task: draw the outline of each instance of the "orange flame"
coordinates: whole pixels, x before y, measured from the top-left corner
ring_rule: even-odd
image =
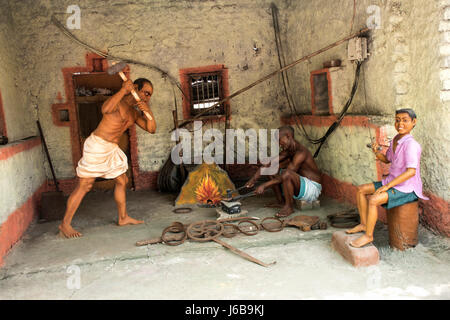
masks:
[[[208,203],[209,201],[208,200],[212,201],[213,204],[220,202],[221,198],[222,198],[217,186],[213,179],[208,176],[210,175],[206,175],[206,177],[202,179],[202,180],[195,192],[197,200],[200,202],[204,203]]]

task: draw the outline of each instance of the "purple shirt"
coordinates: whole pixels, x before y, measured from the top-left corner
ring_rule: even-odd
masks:
[[[420,199],[429,200],[422,192],[422,184],[420,172],[421,145],[409,134],[403,137],[398,141],[395,154],[393,150],[394,140],[392,140],[388,150],[387,149],[386,157],[391,163],[388,176],[382,180],[382,184],[385,185],[404,172],[409,168],[415,168],[416,172],[415,176],[393,187],[401,192],[407,193],[414,192]]]

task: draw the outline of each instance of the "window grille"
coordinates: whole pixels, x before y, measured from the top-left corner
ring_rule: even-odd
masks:
[[[222,81],[220,73],[209,73],[207,74],[193,74],[189,75],[189,80],[191,91],[191,114],[194,115],[201,112],[215,104],[223,98],[222,87]],[[221,105],[204,114],[207,115],[221,115],[225,114],[223,105]]]

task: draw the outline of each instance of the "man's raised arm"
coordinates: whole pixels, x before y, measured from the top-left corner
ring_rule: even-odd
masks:
[[[143,112],[145,111],[151,115],[151,119],[147,118],[147,116],[139,116],[136,121],[136,124],[143,129],[148,132],[152,134],[156,132],[156,122],[153,114],[151,110],[145,102],[141,101],[137,102],[138,108]]]
[[[131,80],[128,80],[124,82],[123,81],[122,88],[110,98],[106,100],[102,106],[102,112],[103,114],[110,113],[114,112],[118,110],[119,103],[126,94],[130,93],[133,88],[134,90],[133,84]]]

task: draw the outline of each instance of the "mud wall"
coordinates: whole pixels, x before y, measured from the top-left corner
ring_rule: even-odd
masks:
[[[435,226],[442,225],[449,231],[448,207],[450,176],[446,166],[449,161],[449,128],[445,120],[450,102],[450,22],[449,1],[433,0],[425,2],[417,0],[356,0],[355,17],[352,24],[353,1],[275,1],[280,11],[280,30],[288,62],[292,62],[358,30],[379,19],[377,28],[372,30],[369,44],[370,58],[363,64],[359,85],[350,110],[351,115],[375,116],[392,123],[395,110],[401,107],[410,107],[416,110],[419,122],[412,134],[422,146],[422,178],[425,191],[439,201],[439,205],[428,210],[429,224]],[[99,2],[92,0],[83,0],[76,3],[81,8],[81,29],[72,31],[77,37],[110,54],[150,63],[159,67],[178,80],[179,69],[223,64],[228,69],[230,94],[277,69],[278,63],[269,1],[134,1]],[[51,105],[66,99],[62,68],[85,66],[86,49],[70,41],[49,21],[52,14],[63,23],[71,16],[66,11],[73,1],[9,1],[14,28],[22,41],[17,44],[18,58],[21,72],[26,75],[26,90],[30,100],[29,107],[38,106],[38,116],[47,134],[49,147],[58,178],[73,178],[75,174],[72,159],[70,130],[66,127],[56,127],[51,118]],[[151,135],[137,128],[138,162],[141,172],[158,172],[174,144],[170,139],[169,131],[173,124],[171,112],[174,108],[172,83],[158,72],[139,66],[131,65],[131,76],[151,78],[155,88],[152,104],[158,126],[157,134]],[[324,172],[336,175],[336,179],[352,184],[358,184],[376,175],[373,159],[366,147],[371,135],[367,129],[340,128],[324,147],[318,160]],[[231,100],[232,119],[231,128],[277,128],[281,117],[290,114],[279,75]],[[345,103],[345,91],[350,92],[355,66],[347,60],[347,44],[345,43],[289,70],[292,92],[299,113],[311,113],[310,72],[323,68],[323,61],[338,58],[343,61],[341,80],[334,84],[340,88],[335,104]],[[179,109],[178,118],[182,118],[180,93],[175,88]],[[323,128],[310,128],[312,136],[321,135]],[[213,126],[223,129],[223,122]],[[344,149],[335,150],[343,142]]]
[[[379,115],[393,120],[395,110],[401,107],[409,107],[414,109],[418,116],[418,124],[412,133],[423,149],[422,158],[422,176],[425,189],[447,200],[450,198],[450,175],[443,163],[449,163],[449,128],[442,116],[447,113],[449,103],[441,93],[442,86],[440,76],[441,68],[447,60],[440,53],[440,43],[444,37],[445,25],[439,24],[444,18],[444,7],[441,1],[406,1],[372,0],[370,1],[357,1],[356,12],[352,32],[365,28],[375,11],[368,9],[371,5],[379,9],[381,26],[377,29],[373,29],[369,46],[370,57],[363,65],[358,91],[350,110],[350,114]],[[349,35],[353,12],[353,1],[291,1],[288,11],[288,27],[285,40],[289,43],[290,60],[294,60]],[[347,45],[343,44],[290,70],[295,97],[299,111],[307,113],[311,111],[310,72],[323,68],[322,63],[331,59],[342,59],[344,67],[352,70],[356,67],[347,60]],[[328,161],[326,167],[340,166],[337,162]],[[347,82],[348,95],[352,84]]]
[[[24,75],[21,69],[21,62],[18,56],[19,50],[18,43],[21,39],[16,32],[9,7],[7,2],[2,1],[0,8],[0,90],[1,96],[0,109],[0,120],[5,127],[9,143],[5,145],[0,145],[0,266],[2,262],[2,258],[21,236],[31,222],[36,217],[37,209],[37,200],[45,185],[46,179],[42,146],[39,137],[29,138],[36,135],[37,129],[35,119],[34,108],[31,106]]]
[[[179,81],[179,69],[223,64],[228,69],[230,94],[278,68],[269,1],[242,1],[236,2],[220,1],[127,1],[101,2],[90,0],[76,1],[81,10],[81,29],[72,31],[77,37],[110,54],[146,62],[157,66]],[[64,24],[71,15],[66,13],[67,8],[74,1],[10,1],[16,26],[23,38],[22,45],[24,53],[21,57],[25,73],[39,74],[39,77],[30,77],[28,82],[30,95],[39,106],[39,117],[44,128],[48,133],[48,143],[58,178],[69,178],[75,176],[71,155],[70,133],[68,127],[55,127],[51,118],[51,105],[58,102],[58,92],[66,100],[61,69],[67,67],[84,66],[86,49],[69,40],[51,23],[50,17],[52,13]],[[154,83],[154,89],[151,104],[157,123],[157,133],[151,135],[138,128],[137,135],[139,167],[141,171],[159,171],[174,144],[170,139],[169,130],[173,127],[172,112],[174,108],[173,89],[177,97],[179,119],[183,119],[180,92],[158,72],[141,66],[131,65],[131,78],[146,77]],[[230,102],[232,113],[231,128],[275,128],[279,126],[279,119],[284,101],[280,99],[281,89],[278,76],[237,97]],[[224,129],[224,122],[212,124],[217,128]]]
[[[438,205],[423,209],[429,212],[424,216],[424,222],[448,235],[450,231],[450,220],[448,216],[448,201],[450,197],[450,175],[448,168],[450,149],[449,138],[450,128],[447,124],[450,95],[449,47],[450,14],[450,1],[384,0],[356,1],[355,19],[352,25],[353,1],[322,1],[291,1],[287,7],[288,27],[285,35],[291,61],[315,51],[373,23],[378,19],[377,28],[372,30],[369,45],[370,58],[364,62],[359,86],[349,113],[364,115],[376,115],[393,122],[395,110],[404,107],[414,108],[418,117],[418,123],[412,134],[422,147],[422,157],[421,166],[424,189],[434,200],[426,202],[428,206]],[[299,113],[311,113],[310,72],[323,68],[322,62],[332,59],[341,59],[348,75],[356,66],[347,60],[347,44],[345,43],[290,70],[289,74],[294,88],[293,92]],[[343,139],[338,143],[353,145],[344,149],[348,150],[347,159],[362,152],[351,152],[352,149],[362,150],[370,140],[367,134],[342,136],[344,130],[340,129],[337,134],[321,152],[321,164],[326,172],[340,172],[342,167],[341,156],[342,149],[336,149],[337,136],[341,135]],[[363,172],[373,172],[372,157],[365,154],[359,161],[350,161],[355,172],[351,175],[336,175],[345,182],[358,183]],[[340,85],[350,93],[351,84],[349,80]]]
[[[0,146],[0,196],[0,225],[7,219],[9,215],[21,206],[45,181],[44,163],[42,147],[38,138],[38,143],[34,143],[30,148],[21,146],[29,144],[29,140],[21,140],[24,138],[36,135],[37,128],[34,117],[33,110],[30,106],[23,74],[21,71],[17,45],[19,38],[15,30],[8,4],[0,6],[0,88],[7,135],[9,144]]]

